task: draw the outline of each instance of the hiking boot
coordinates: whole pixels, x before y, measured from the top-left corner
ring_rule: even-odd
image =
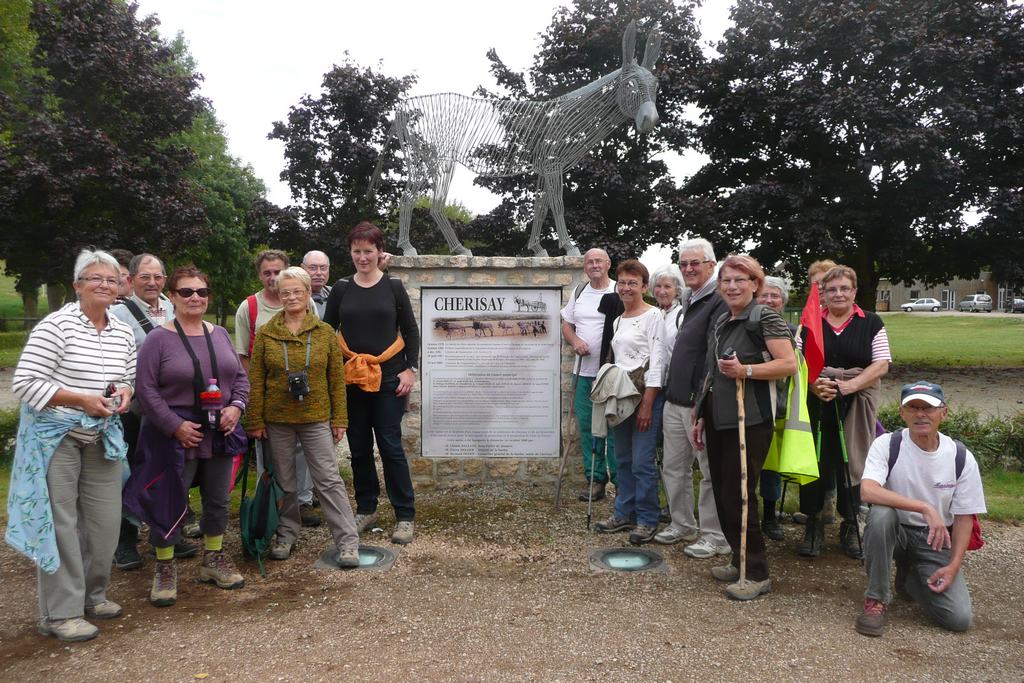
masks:
[[[86,615],[98,619],[110,619],[118,617],[122,614],[123,610],[119,604],[110,600],[106,600],[95,605],[87,605],[84,610]]]
[[[628,540],[631,545],[640,545],[651,542],[655,537],[657,530],[657,526],[637,525],[629,535]]]
[[[63,620],[43,620],[39,622],[37,627],[40,634],[54,637],[63,642],[79,642],[94,639],[99,633],[99,629],[95,626],[81,618],[71,618]]]
[[[805,524],[808,517],[807,515],[801,512],[795,512],[791,517],[792,523],[801,525]]]
[[[195,539],[200,538],[203,536],[198,520],[193,517],[185,522],[182,528],[182,535],[186,538]]]
[[[379,520],[379,516],[377,512],[370,513],[357,513],[354,517],[355,524],[358,534],[362,535],[373,527]]]
[[[578,497],[579,500],[585,502],[592,500],[593,501],[597,501],[605,499],[607,482],[599,481],[595,481],[588,484],[581,492]]]
[[[414,522],[410,520],[402,520],[397,522],[390,541],[395,544],[405,545],[411,543],[414,537]]]
[[[769,578],[762,581],[753,581],[749,579],[742,583],[737,582],[730,585],[725,588],[725,592],[728,597],[735,600],[746,601],[752,600],[771,591],[771,583]]]
[[[244,586],[244,579],[232,562],[222,551],[204,551],[202,562],[199,573],[199,581],[213,583],[222,589],[236,589]]]
[[[714,579],[724,582],[736,582],[739,578],[739,569],[731,564],[712,566],[710,572]]]
[[[358,568],[360,564],[358,548],[347,548],[340,550],[338,560],[337,559],[339,567],[346,569]]]
[[[808,516],[805,525],[805,532],[803,540],[798,544],[797,549],[799,555],[807,557],[817,557],[821,554],[824,544],[824,525],[818,517],[814,516]]]
[[[660,544],[667,545],[672,545],[679,542],[684,542],[691,543],[697,540],[699,533],[695,530],[683,530],[673,526],[670,526],[655,535],[654,541]]]
[[[271,548],[268,555],[269,559],[277,561],[283,561],[289,559],[293,546],[293,544],[279,540],[277,540]]]
[[[119,543],[114,554],[114,564],[117,569],[127,571],[137,569],[143,566],[143,559],[137,549],[135,541],[130,543]]]
[[[687,556],[698,559],[708,559],[718,555],[727,555],[731,553],[731,547],[727,544],[717,545],[710,541],[706,536],[694,543],[685,547],[683,551]]]
[[[763,535],[768,538],[774,541],[780,541],[784,539],[784,533],[782,528],[776,518],[771,520],[764,520],[761,525]]]
[[[613,513],[608,519],[598,522],[594,526],[595,530],[602,533],[614,533],[624,531],[631,530],[635,525],[627,519],[616,518]]]
[[[840,541],[842,549],[846,555],[854,559],[861,560],[863,557],[858,533],[857,522],[853,522],[843,521],[840,526]]]
[[[319,526],[322,522],[320,515],[319,515],[311,504],[300,505],[300,520],[303,527],[314,527]]]
[[[881,636],[884,630],[886,619],[886,607],[884,603],[874,599],[866,598],[862,614],[858,615],[855,621],[855,631],[865,636],[876,637]]]
[[[149,599],[152,605],[160,608],[176,604],[177,590],[177,581],[175,561],[171,560],[156,560],[153,580]]]

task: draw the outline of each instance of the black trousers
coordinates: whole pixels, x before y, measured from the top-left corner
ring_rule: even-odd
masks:
[[[809,484],[800,486],[800,511],[809,516],[819,516],[823,513],[824,503],[828,492],[834,484],[837,492],[836,499],[839,513],[845,521],[855,521],[860,505],[860,486],[846,487],[848,467],[843,460],[841,442],[839,438],[839,426],[833,421],[823,420],[821,431],[821,441],[819,467],[819,479]],[[818,440],[817,429],[814,429],[815,439]]]

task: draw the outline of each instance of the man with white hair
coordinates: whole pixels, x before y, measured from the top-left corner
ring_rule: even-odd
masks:
[[[664,544],[696,541],[685,547],[683,552],[692,558],[705,559],[732,552],[721,529],[712,490],[706,450],[697,450],[691,439],[695,405],[706,371],[707,337],[709,328],[728,308],[717,291],[716,261],[712,245],[707,240],[698,238],[682,242],[679,249],[679,266],[689,293],[682,301],[683,317],[672,349],[666,349],[670,354],[668,376],[664,381],[666,400],[663,415],[664,444],[662,474],[671,517],[670,525],[655,536],[655,541]],[[696,458],[702,475],[698,499],[699,527],[694,511],[692,470]]]
[[[311,250],[304,255],[300,266],[309,274],[311,282],[311,299],[315,305],[318,316],[322,319],[324,315],[327,299],[332,287],[328,284],[330,272],[330,263],[329,258],[323,251]]]

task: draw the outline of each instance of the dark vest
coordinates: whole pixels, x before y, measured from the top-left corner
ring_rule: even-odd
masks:
[[[666,399],[671,403],[692,408],[696,402],[706,370],[707,337],[710,324],[729,309],[716,291],[711,294],[691,304],[687,309],[677,335],[669,365],[668,378],[664,382],[666,389]]]

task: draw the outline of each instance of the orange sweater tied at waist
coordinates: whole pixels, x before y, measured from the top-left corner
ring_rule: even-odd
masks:
[[[366,392],[379,392],[382,380],[382,373],[380,365],[393,357],[406,346],[401,335],[397,335],[395,340],[384,352],[377,356],[361,353],[354,353],[348,346],[340,329],[337,334],[340,348],[346,361],[344,365],[346,384],[355,385]]]

